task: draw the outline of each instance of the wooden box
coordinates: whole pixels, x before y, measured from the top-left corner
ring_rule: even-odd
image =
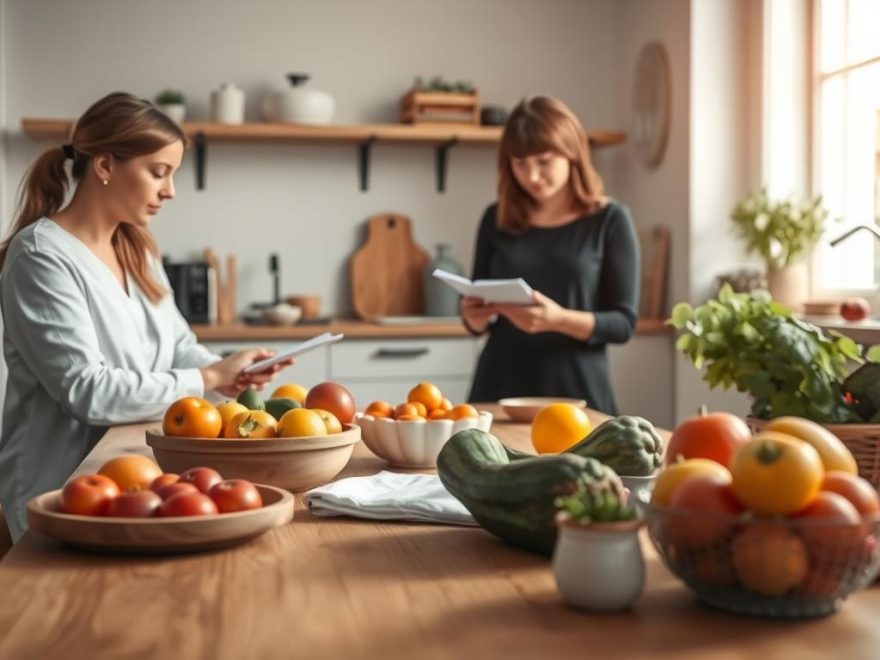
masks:
[[[412,89],[401,99],[401,122],[406,123],[445,123],[479,125],[479,103],[477,91],[469,93],[431,92]]]

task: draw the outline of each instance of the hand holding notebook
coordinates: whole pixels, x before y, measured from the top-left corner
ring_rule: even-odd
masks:
[[[432,274],[462,295],[480,298],[487,303],[529,305],[534,305],[533,290],[522,278],[508,279],[471,280],[440,269],[435,269]]]

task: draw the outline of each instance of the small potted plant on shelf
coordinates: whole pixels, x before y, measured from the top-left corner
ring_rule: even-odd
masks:
[[[401,101],[401,122],[406,123],[454,123],[476,125],[480,122],[478,97],[476,88],[469,82],[458,80],[454,82],[447,81],[440,76],[435,76],[426,82],[420,77],[415,78],[413,86],[404,96]]]
[[[819,327],[795,318],[791,309],[772,299],[765,290],[736,294],[729,285],[723,285],[717,297],[696,308],[687,303],[677,303],[668,322],[681,332],[675,347],[691,360],[697,368],[706,368],[702,378],[713,388],[735,388],[750,395],[752,402],[748,423],[753,430],[758,430],[770,419],[785,416],[803,417],[823,425],[841,438],[856,457],[860,475],[880,486],[880,404],[880,344],[865,351],[852,339],[830,330],[827,336]]]
[[[165,89],[155,96],[154,100],[158,108],[176,123],[181,124],[184,122],[186,110],[185,101],[185,95],[181,91],[169,89]]]
[[[807,299],[807,283],[806,260],[816,243],[822,236],[830,212],[822,206],[821,196],[800,204],[788,200],[774,201],[769,198],[766,189],[762,188],[748,196],[737,204],[730,215],[738,235],[745,240],[747,249],[758,254],[765,262],[767,270],[768,288],[773,298],[793,308],[798,308]]]
[[[565,600],[576,607],[594,611],[613,611],[628,607],[640,594],[644,585],[644,562],[637,532],[643,523],[632,506],[627,503],[626,493],[618,477],[616,487],[608,489],[607,484],[580,483],[575,491],[568,495],[556,498],[555,504],[559,511],[555,519],[559,532],[553,555],[554,575],[557,587]]]

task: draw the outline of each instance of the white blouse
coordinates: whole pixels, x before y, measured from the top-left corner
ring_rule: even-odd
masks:
[[[19,233],[11,243],[0,278],[0,304],[4,325],[3,348],[9,373],[0,440],[0,500],[14,541],[26,530],[25,504],[32,496],[61,487],[110,425],[158,419],[172,402],[184,396],[203,396],[205,386],[198,368],[221,359],[199,344],[169,294],[157,304],[152,303],[129,276],[126,292],[111,270],[80,240],[48,218],[42,218]],[[154,262],[154,273],[169,291],[170,286],[160,263]]]

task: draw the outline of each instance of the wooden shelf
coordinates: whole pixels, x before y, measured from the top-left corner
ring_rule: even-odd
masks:
[[[207,142],[237,142],[274,141],[342,143],[359,145],[360,190],[368,190],[371,148],[377,142],[427,144],[436,147],[437,188],[441,192],[445,190],[446,168],[448,149],[457,144],[494,145],[500,141],[503,128],[460,124],[373,124],[351,125],[311,125],[283,123],[254,122],[234,125],[211,122],[186,122],[181,127],[195,144],[197,189],[204,189]],[[69,119],[23,118],[21,122],[23,133],[35,139],[66,140],[74,122]],[[620,131],[587,131],[592,148],[606,147],[624,143],[627,134]]]

